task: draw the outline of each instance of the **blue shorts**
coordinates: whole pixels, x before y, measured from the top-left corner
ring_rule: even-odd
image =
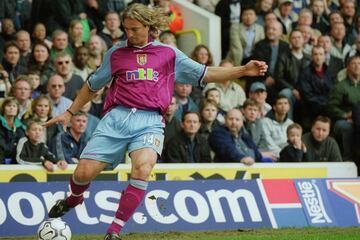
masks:
[[[118,106],[109,112],[102,118],[92,136],[83,151],[80,157],[82,159],[91,159],[109,163],[112,167],[116,167],[120,163],[124,162],[126,151],[130,152],[143,148],[151,148],[160,155],[162,151],[164,138],[164,124],[162,121],[162,117],[157,111],[149,111],[139,110],[135,108],[127,108],[120,106]]]

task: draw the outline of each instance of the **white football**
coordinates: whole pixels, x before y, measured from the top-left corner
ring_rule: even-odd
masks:
[[[69,225],[65,222],[58,218],[54,218],[52,219],[48,219],[41,223],[41,225],[39,226],[37,234],[38,240],[70,240],[71,238],[71,231]]]

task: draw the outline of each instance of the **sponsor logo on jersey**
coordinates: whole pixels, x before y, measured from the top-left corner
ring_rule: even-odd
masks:
[[[158,81],[159,79],[159,72],[155,71],[153,68],[149,68],[143,69],[145,68],[139,68],[139,69],[131,71],[126,71],[126,80],[129,81],[145,80],[152,81]]]

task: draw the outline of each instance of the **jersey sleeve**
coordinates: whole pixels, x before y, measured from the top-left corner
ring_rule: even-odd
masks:
[[[123,43],[119,43],[108,50],[105,55],[102,63],[98,69],[88,77],[87,82],[87,83],[89,87],[92,91],[98,91],[112,80],[112,76],[110,59],[113,52],[118,49],[124,46],[124,44]]]
[[[191,84],[194,86],[203,86],[205,85],[204,78],[206,74],[207,70],[207,67],[193,60],[177,49],[175,49],[176,56],[175,63],[175,79],[176,83]]]

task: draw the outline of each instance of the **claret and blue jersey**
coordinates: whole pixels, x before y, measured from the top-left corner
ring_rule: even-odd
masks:
[[[105,99],[104,108],[104,112],[107,112],[116,106],[120,105],[125,107],[157,111],[164,115],[170,102],[174,87],[174,82],[189,83],[196,86],[201,83],[206,73],[206,66],[200,64],[187,57],[186,55],[177,49],[161,43],[157,41],[151,41],[144,47],[128,46],[126,42],[119,43],[110,49],[106,54],[102,65],[95,73],[90,76],[88,83],[91,90],[98,90],[113,80],[108,93]]]

